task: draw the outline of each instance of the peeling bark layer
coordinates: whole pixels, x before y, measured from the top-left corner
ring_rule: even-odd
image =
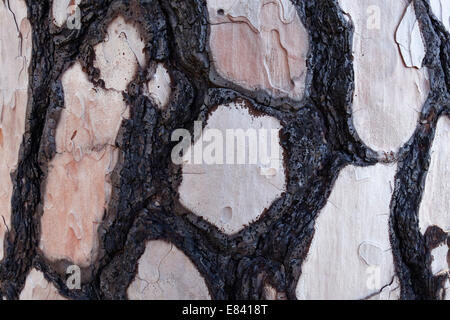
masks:
[[[211,59],[219,74],[211,76],[216,83],[224,82],[217,78],[222,77],[230,82],[238,84],[247,89],[254,90],[268,90],[276,97],[288,97],[298,100],[302,99],[305,88],[306,66],[306,59],[308,51],[308,35],[291,1],[269,1],[265,0],[232,2],[224,0],[216,0],[214,1],[207,1],[210,25],[210,37]]]
[[[37,272],[64,297],[70,299],[128,299],[149,243],[161,241],[176,250],[202,277],[211,299],[297,298],[296,287],[317,228],[316,221],[325,207],[343,167],[366,167],[385,162],[398,162],[389,215],[389,239],[402,299],[440,299],[447,276],[433,273],[431,243],[440,233],[421,234],[419,226],[419,208],[430,160],[430,152],[438,120],[449,116],[450,48],[449,34],[426,0],[412,0],[426,51],[423,67],[429,71],[429,94],[423,105],[412,136],[403,140],[395,157],[373,151],[359,137],[354,127],[357,80],[353,48],[356,24],[342,10],[338,0],[278,1],[277,12],[266,12],[283,21],[293,16],[303,28],[303,44],[308,43],[303,63],[290,65],[295,78],[304,72],[301,94],[277,95],[272,86],[247,87],[232,77],[218,81],[213,49],[214,32],[205,0],[117,0],[81,1],[71,14],[80,14],[79,26],[52,1],[26,0],[33,44],[28,81],[28,107],[17,167],[12,177],[11,222],[4,246],[5,252],[0,267],[0,296],[15,300],[28,293],[30,280]],[[183,205],[178,191],[183,181],[183,168],[171,161],[171,152],[176,143],[171,141],[172,131],[181,128],[194,132],[194,120],[200,120],[206,127],[208,118],[218,106],[246,100],[253,113],[275,119],[280,123],[280,144],[284,151],[285,189],[254,222],[230,235]],[[68,289],[66,267],[78,263],[81,268],[81,288]],[[85,113],[76,112],[81,103],[69,89],[83,84]],[[88,178],[89,185],[80,193],[77,180],[88,168],[96,173]],[[65,76],[76,68],[85,78],[67,86]],[[88,210],[71,215],[76,202],[93,201]],[[54,222],[58,229],[59,244],[48,234]],[[68,181],[63,192],[52,185],[58,181]],[[296,85],[280,77],[278,87]],[[91,120],[106,118],[110,123],[86,122],[88,114]],[[87,152],[77,159],[77,145]],[[280,61],[275,54],[272,61],[276,70]],[[287,7],[295,8],[295,12],[281,11]],[[52,202],[50,196],[67,202]],[[97,103],[89,106],[89,96]],[[68,176],[71,167],[75,176]]]
[[[423,54],[425,50],[413,6],[408,6],[408,1],[368,0],[357,1],[347,0],[339,0],[340,4],[353,23],[355,28],[353,36],[353,49],[355,76],[355,90],[352,109],[355,128],[358,134],[367,145],[375,150],[387,153],[394,153],[410,139],[417,125],[421,108],[429,93],[428,69],[422,67]]]
[[[180,203],[197,215],[210,222],[226,234],[232,234],[236,233],[259,218],[270,205],[285,192],[285,169],[283,165],[283,153],[281,149],[279,138],[279,131],[282,125],[273,117],[251,115],[252,110],[247,107],[245,101],[225,105],[219,105],[208,117],[205,130],[219,130],[209,132],[210,137],[204,136],[205,140],[219,139],[218,133],[222,134],[222,150],[234,150],[239,148],[240,141],[234,137],[235,130],[240,129],[248,133],[248,139],[259,143],[264,139],[266,145],[272,149],[265,152],[268,158],[268,164],[257,154],[234,153],[226,154],[221,150],[212,150],[206,146],[203,153],[203,164],[196,163],[199,157],[197,149],[203,150],[203,141],[198,140],[190,147],[187,160],[189,163],[183,165],[182,183],[179,188]],[[262,128],[267,129],[265,138],[257,130]],[[258,192],[253,192],[254,185],[258,185]],[[248,149],[258,150],[254,145]],[[218,157],[212,157],[212,153],[217,153]],[[253,138],[251,132],[253,128]]]
[[[348,166],[342,170],[325,207],[320,214],[316,221],[316,229],[310,250],[303,264],[302,272],[297,289],[297,298],[302,299],[362,299],[375,296],[385,288],[393,283],[395,276],[393,258],[389,240],[389,205],[393,189],[393,182],[396,169],[395,165],[386,165],[378,164],[370,167],[359,167]],[[389,291],[394,291],[395,285]]]
[[[139,260],[139,264],[138,271],[134,280],[130,285],[127,291],[128,298],[135,300],[170,300],[174,299],[185,300],[205,300],[210,299],[207,287],[200,275],[193,265],[185,255],[171,244],[161,241],[150,241],[147,245],[144,253]]]
[[[48,282],[44,277],[43,273],[33,268],[28,275],[26,280],[25,285],[19,297],[20,300],[67,300],[59,294],[57,290],[52,283]]]

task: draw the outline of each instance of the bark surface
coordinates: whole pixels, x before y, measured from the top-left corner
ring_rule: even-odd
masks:
[[[214,70],[208,41],[210,29],[206,2],[202,0],[80,0],[81,28],[72,30],[52,24],[52,0],[26,0],[33,38],[32,59],[29,70],[29,97],[26,125],[17,169],[12,176],[14,187],[12,202],[11,227],[5,238],[5,253],[0,265],[0,298],[18,299],[29,272],[34,268],[42,272],[62,295],[70,299],[127,299],[127,289],[135,276],[147,242],[153,240],[165,240],[180,250],[190,259],[204,279],[212,299],[265,299],[269,287],[289,299],[296,299],[296,286],[314,234],[315,219],[325,205],[340,171],[346,165],[366,166],[394,161],[368,148],[359,138],[353,126],[351,109],[355,84],[352,51],[353,24],[344,15],[336,0],[292,1],[308,33],[310,45],[304,97],[299,101],[288,98],[275,98],[263,90],[249,90],[220,77]],[[66,284],[66,269],[72,261],[49,261],[39,248],[45,184],[50,162],[56,155],[55,131],[65,104],[61,75],[78,60],[91,81],[98,88],[106,87],[95,64],[94,46],[104,40],[109,23],[120,15],[136,24],[144,41],[147,66],[162,62],[172,79],[172,91],[167,107],[162,109],[144,93],[152,69],[139,66],[123,97],[130,111],[130,117],[123,120],[115,143],[120,155],[111,179],[111,198],[98,232],[98,255],[93,263],[83,269],[81,290],[70,290]],[[252,111],[277,118],[282,125],[280,136],[284,154],[287,181],[286,190],[264,213],[258,220],[231,236],[183,207],[179,201],[178,190],[182,176],[181,167],[171,163],[171,151],[175,144],[170,138],[175,129],[184,128],[192,131],[194,120],[204,119],[219,105],[234,102],[237,98],[249,101]],[[431,273],[431,250],[436,231],[422,235],[419,228],[418,213],[430,159],[430,151],[439,117],[450,117],[450,35],[431,12],[426,0],[413,0],[427,49],[424,65],[429,68],[431,89],[413,137],[397,154],[398,168],[390,212],[390,236],[396,270],[400,282],[402,299],[439,299],[445,278]]]

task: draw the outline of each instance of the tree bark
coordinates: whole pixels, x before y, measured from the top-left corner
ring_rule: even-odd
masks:
[[[202,0],[125,0],[71,1],[62,9],[56,8],[52,0],[25,0],[27,14],[20,22],[12,0],[1,0],[2,23],[19,36],[21,49],[30,40],[30,59],[27,66],[27,101],[23,132],[17,127],[10,136],[0,130],[0,147],[15,134],[21,137],[16,149],[4,149],[4,155],[16,152],[18,156],[13,168],[0,178],[11,180],[11,208],[0,206],[5,221],[4,254],[0,266],[0,295],[3,299],[44,298],[28,293],[27,278],[31,276],[51,285],[51,296],[45,289],[42,294],[55,299],[128,299],[137,274],[156,272],[160,280],[166,268],[176,270],[182,264],[189,275],[183,280],[196,285],[192,298],[231,299],[299,299],[298,282],[316,244],[320,257],[319,230],[326,222],[317,222],[330,203],[343,170],[350,167],[395,166],[386,227],[395,277],[398,281],[401,299],[443,299],[449,272],[436,274],[432,268],[434,249],[449,242],[448,224],[421,230],[419,220],[438,122],[450,116],[450,49],[449,34],[426,0],[412,0],[425,50],[424,62],[414,72],[429,72],[429,91],[424,93],[412,134],[396,149],[379,149],[357,132],[354,105],[363,88],[358,77],[358,52],[354,50],[356,17],[343,10],[342,1],[326,0],[277,2],[281,12],[292,5],[293,29],[281,25],[267,33],[278,47],[268,42],[254,50],[268,66],[267,78],[252,66],[248,79],[219,68],[220,51],[234,46],[246,55],[238,64],[253,63],[249,46],[257,43],[262,31],[233,29],[243,39],[240,46],[220,40],[227,35],[227,24],[252,24],[251,16],[235,18],[227,9]],[[242,102],[252,119],[270,118],[280,123],[279,142],[283,151],[284,188],[265,209],[231,234],[183,202],[180,187],[186,180],[182,165],[174,164],[171,157],[176,141],[171,141],[172,133],[179,128],[194,133],[194,122],[199,119],[205,128],[219,107]],[[72,289],[68,269],[73,264],[81,270],[80,286]],[[183,298],[184,286],[177,285],[176,278],[166,298]],[[339,243],[354,234],[341,232],[329,251],[339,250]],[[262,185],[248,183],[253,194],[266,192]],[[28,41],[22,23],[27,19],[31,27]],[[16,54],[3,40],[0,58],[9,50]],[[222,22],[224,28],[212,44],[213,35]],[[290,47],[289,37],[304,39]],[[187,189],[186,197],[199,191],[194,186]],[[403,79],[385,86],[398,86],[400,92]],[[205,200],[221,194],[200,194]],[[262,25],[273,21],[261,14]],[[352,201],[358,196],[345,193],[345,199]],[[0,128],[6,128],[5,120],[0,113]],[[211,12],[217,15],[219,23],[211,22]],[[255,36],[245,44],[243,34]],[[343,248],[341,255],[357,253]],[[11,78],[16,78],[17,70],[8,71]],[[267,54],[262,51],[265,46],[273,46]],[[367,297],[365,291],[354,299]],[[414,92],[402,92],[405,98]],[[448,189],[441,194],[448,199]],[[301,64],[304,49],[304,71]]]

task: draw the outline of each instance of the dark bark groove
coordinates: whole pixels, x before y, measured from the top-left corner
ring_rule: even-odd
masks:
[[[309,34],[310,48],[307,62],[308,72],[305,96],[301,101],[271,98],[267,92],[251,92],[221,78],[213,68],[208,43],[209,30],[205,0],[83,0],[79,6],[82,14],[81,30],[59,28],[52,24],[52,0],[27,0],[30,21],[33,28],[33,45],[26,133],[23,138],[18,168],[13,176],[14,187],[12,225],[5,242],[5,257],[0,266],[0,294],[9,299],[17,299],[32,266],[42,271],[64,296],[73,299],[127,299],[126,290],[136,274],[138,261],[148,240],[163,239],[173,244],[190,258],[204,278],[213,299],[263,299],[265,285],[269,284],[292,300],[303,263],[314,235],[315,220],[324,206],[341,169],[347,165],[369,166],[385,160],[361,142],[352,123],[351,109],[354,86],[352,48],[353,26],[345,18],[336,0],[293,1]],[[104,39],[108,24],[118,14],[137,25],[144,40],[148,69],[139,69],[123,97],[130,109],[130,118],[123,121],[116,144],[120,151],[120,159],[113,173],[113,193],[102,224],[99,228],[100,252],[98,260],[83,271],[81,290],[69,290],[66,286],[65,268],[71,261],[48,261],[38,248],[43,195],[48,164],[55,153],[55,130],[65,101],[60,77],[75,61],[79,60],[95,86],[105,87],[94,64],[93,47]],[[174,142],[170,141],[171,132],[179,128],[193,129],[194,119],[206,119],[215,106],[244,99],[252,110],[278,118],[283,126],[280,136],[285,155],[287,191],[266,210],[260,219],[233,236],[227,236],[216,227],[184,208],[178,200],[178,188],[181,182],[181,167],[173,164],[170,157]],[[449,35],[431,13],[426,0],[414,0],[427,48],[426,64],[431,74],[431,91],[414,136],[401,150],[395,188],[391,204],[390,233],[397,273],[401,284],[402,299],[437,299],[443,280],[432,276],[430,248],[418,228],[418,210],[424,186],[436,124],[440,116],[449,115],[449,90],[450,82]],[[172,92],[167,110],[160,110],[143,92],[153,62],[164,62],[173,81]]]

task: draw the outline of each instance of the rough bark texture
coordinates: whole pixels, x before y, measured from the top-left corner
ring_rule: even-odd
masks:
[[[211,299],[264,299],[276,292],[281,297],[296,299],[296,286],[313,237],[316,218],[324,207],[341,170],[345,165],[364,166],[399,161],[390,209],[389,231],[396,273],[400,283],[402,299],[439,299],[446,277],[432,274],[430,240],[419,231],[418,213],[430,159],[430,151],[439,117],[450,117],[450,37],[441,22],[435,18],[426,0],[413,0],[426,48],[425,66],[429,69],[431,90],[412,138],[393,157],[370,150],[360,139],[353,126],[351,109],[355,84],[352,51],[353,24],[344,15],[337,0],[292,1],[308,33],[309,45],[305,91],[303,99],[277,98],[263,90],[249,90],[220,77],[213,66],[208,40],[210,29],[206,2],[201,0],[110,0],[80,1],[81,28],[72,30],[52,24],[52,0],[26,0],[33,39],[32,59],[29,70],[29,97],[26,127],[17,168],[12,176],[13,184],[11,227],[5,238],[5,254],[0,266],[0,296],[7,299],[19,299],[29,271],[36,268],[65,297],[71,299],[126,299],[128,288],[138,270],[138,262],[150,240],[163,240],[172,244],[189,258],[204,279]],[[70,290],[66,285],[66,267],[73,263],[66,260],[51,261],[39,248],[44,196],[50,163],[56,154],[56,128],[65,104],[61,76],[78,60],[94,86],[105,89],[105,85],[95,64],[94,46],[103,41],[109,24],[119,14],[136,25],[144,42],[147,67],[140,67],[122,95],[130,112],[129,118],[123,120],[114,146],[119,150],[119,158],[111,178],[111,198],[98,231],[98,252],[94,261],[83,269],[81,290]],[[209,114],[219,105],[233,102],[239,98],[248,101],[252,111],[276,118],[281,124],[280,138],[284,153],[286,173],[286,190],[257,220],[233,235],[227,235],[217,227],[184,208],[179,201],[178,191],[183,170],[171,161],[171,151],[175,144],[170,138],[173,130],[183,128],[193,131],[193,120],[201,119],[206,123]],[[150,75],[161,62],[170,74],[172,91],[166,108],[162,108],[145,94]]]

